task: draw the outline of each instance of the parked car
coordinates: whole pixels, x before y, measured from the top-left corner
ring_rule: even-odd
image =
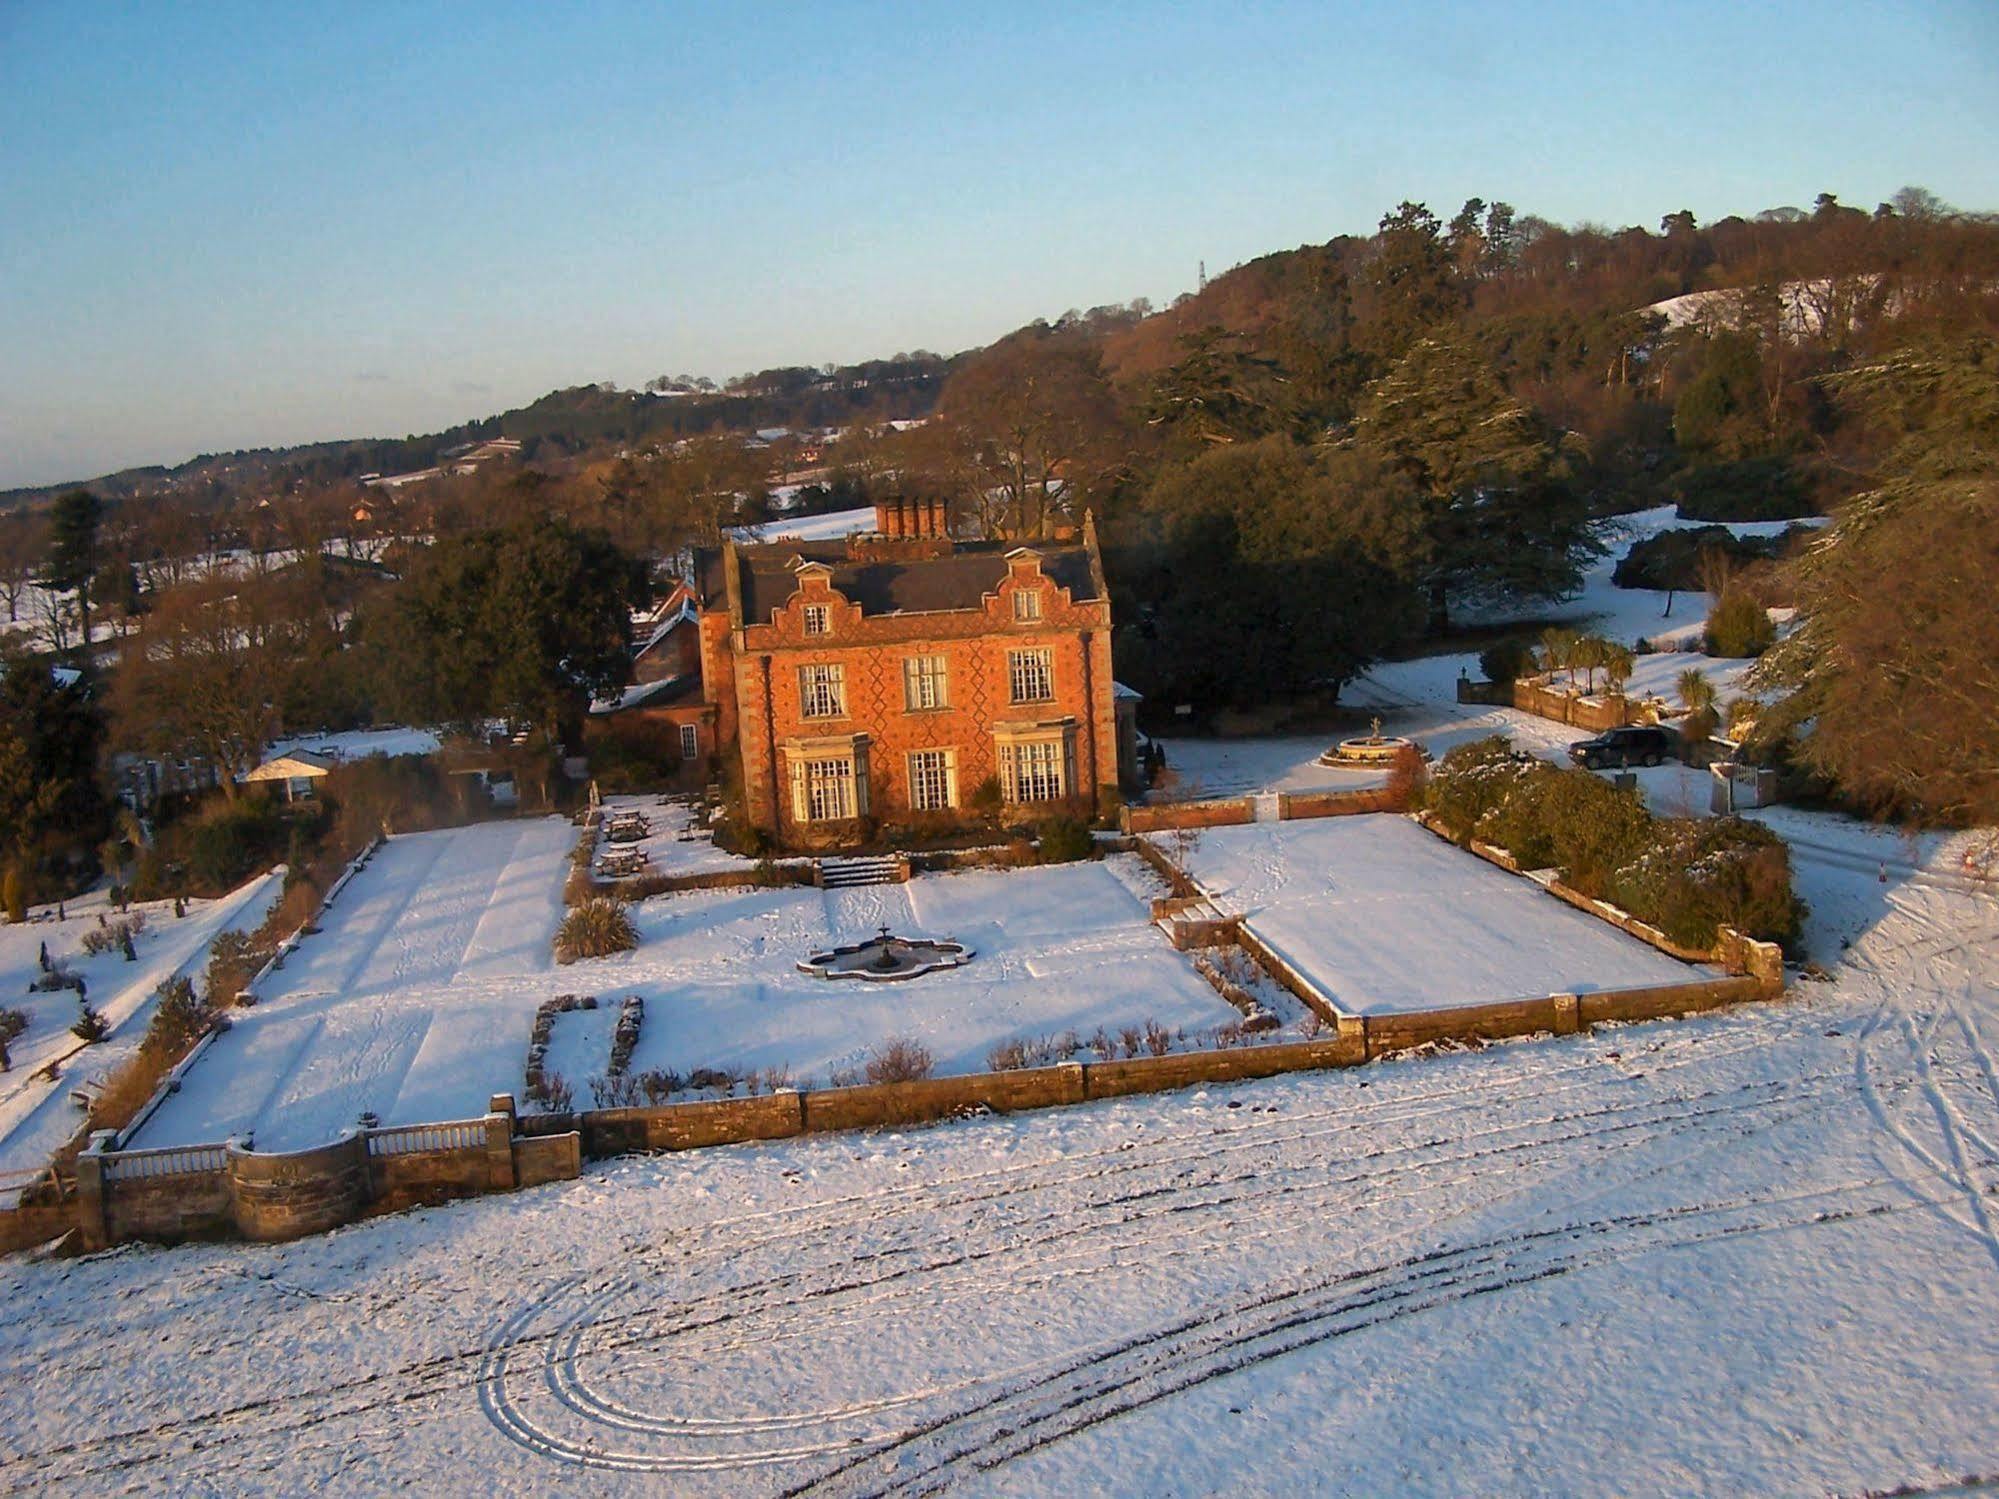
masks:
[[[1627,767],[1635,765],[1658,766],[1673,753],[1672,737],[1668,730],[1655,725],[1632,725],[1610,729],[1593,738],[1572,743],[1569,747],[1569,757],[1584,768]]]

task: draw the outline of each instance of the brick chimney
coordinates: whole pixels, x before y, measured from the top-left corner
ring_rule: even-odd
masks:
[[[932,540],[945,538],[948,534],[946,501],[938,497],[895,496],[879,501],[876,506],[876,530],[881,536],[892,539],[917,539]]]

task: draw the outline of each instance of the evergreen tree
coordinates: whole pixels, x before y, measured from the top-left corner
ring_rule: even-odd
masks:
[[[648,581],[646,564],[619,549],[605,534],[550,517],[443,541],[426,552],[370,629],[382,663],[384,695],[413,721],[471,724],[494,717],[537,726],[556,739],[577,734],[590,699],[612,694],[630,679],[630,611],[647,601]]]
[[[1794,737],[1804,760],[1869,809],[1956,822],[1999,822],[1999,620],[1985,582],[1999,573],[1999,340],[1981,333],[1939,348],[1902,350],[1829,383],[1846,412],[1893,442],[1869,489],[1836,511],[1835,523],[1798,566],[1800,628],[1767,655],[1755,679],[1791,689],[1778,708],[1759,717],[1754,742],[1767,753]]]
[[[98,570],[98,535],[103,513],[102,503],[88,490],[77,489],[60,496],[52,506],[49,553],[43,576],[43,586],[57,593],[74,593],[77,603],[84,660],[89,660],[91,587]]]
[[[1511,396],[1487,362],[1462,341],[1424,338],[1369,391],[1348,441],[1402,479],[1418,498],[1420,547],[1413,564],[1427,595],[1431,631],[1447,630],[1453,602],[1557,597],[1579,586],[1582,563],[1595,552],[1587,526],[1587,508],[1568,480],[1567,456],[1556,435],[1531,408]]]

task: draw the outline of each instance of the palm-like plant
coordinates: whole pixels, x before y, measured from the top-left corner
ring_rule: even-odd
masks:
[[[1558,670],[1572,670],[1575,664],[1574,655],[1577,644],[1577,637],[1573,632],[1558,626],[1548,626],[1541,634],[1541,649],[1543,668],[1551,674]]]
[[[1635,657],[1630,648],[1620,643],[1606,642],[1602,664],[1612,691],[1622,697],[1625,683],[1629,680],[1635,668]]]
[[[1679,674],[1676,684],[1678,694],[1687,712],[1682,732],[1691,743],[1703,743],[1711,736],[1715,723],[1716,692],[1713,684],[1698,668],[1687,668]]]

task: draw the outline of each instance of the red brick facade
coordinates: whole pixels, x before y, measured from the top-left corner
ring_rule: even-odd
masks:
[[[1011,548],[992,543],[955,546],[912,518],[889,517],[903,535],[857,538],[842,546],[729,547],[705,560],[701,633],[703,696],[716,709],[716,733],[724,752],[740,755],[747,818],[786,846],[832,846],[859,839],[870,825],[957,821],[996,787],[1015,815],[1096,814],[1102,792],[1118,783],[1109,608],[1092,528],[1080,545]]]

